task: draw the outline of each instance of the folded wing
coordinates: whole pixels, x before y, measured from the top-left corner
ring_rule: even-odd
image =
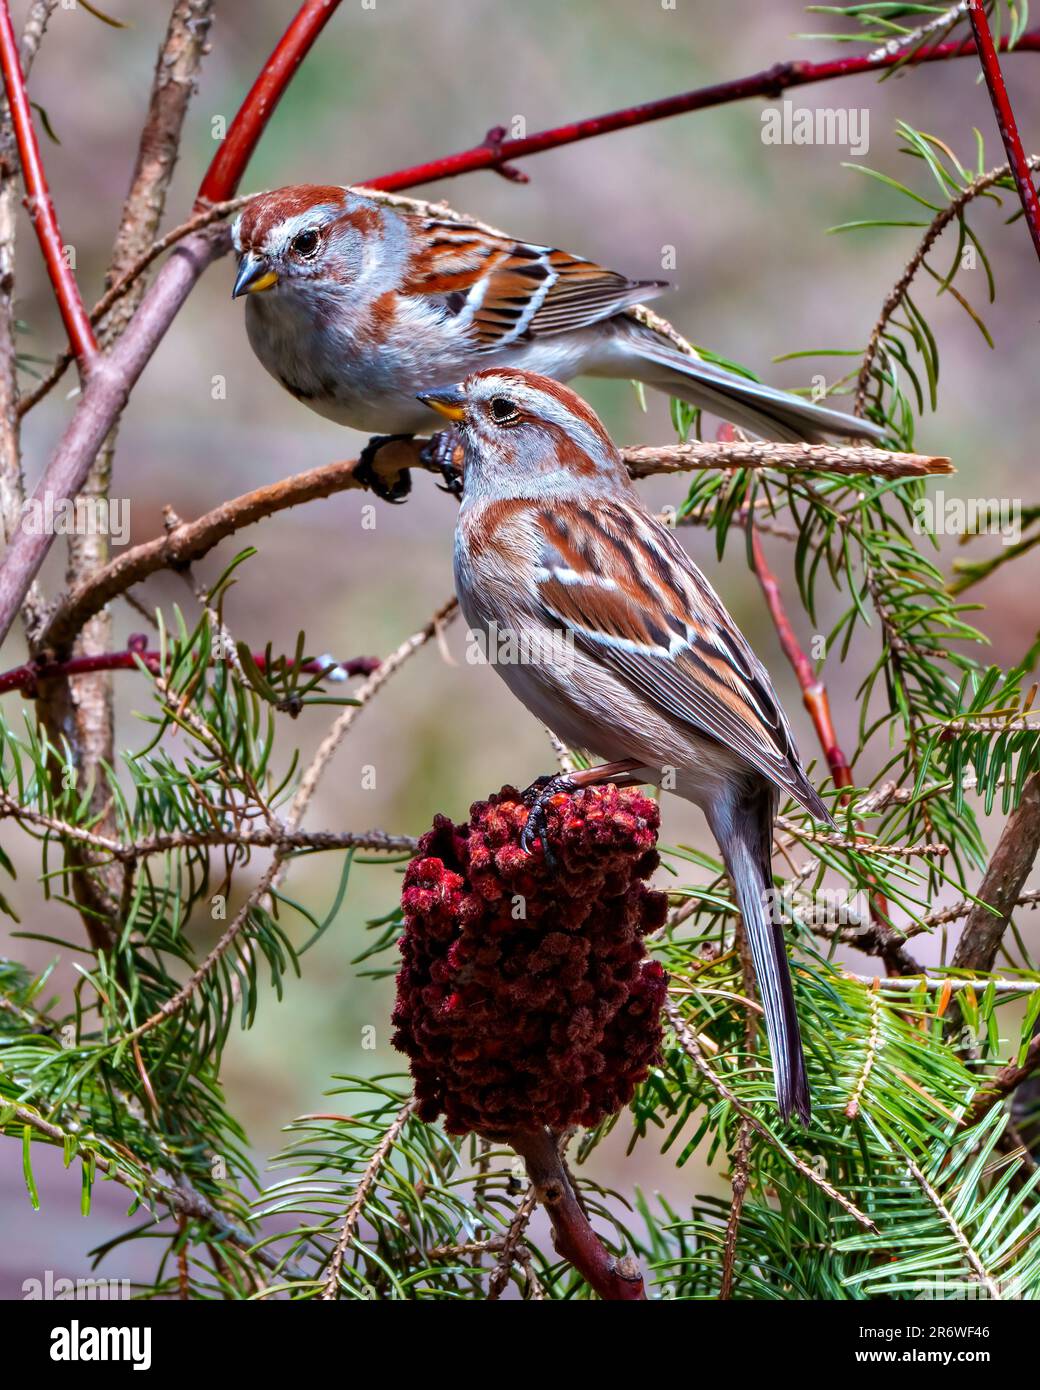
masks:
[[[672,534],[650,516],[610,501],[598,500],[589,504],[539,513],[539,525],[544,542],[536,576],[539,598],[546,621],[570,630],[578,647],[617,674],[645,701],[672,720],[730,749],[819,820],[830,821],[828,811],[803,772],[790,728],[766,672],[701,573]]]
[[[446,310],[471,329],[475,347],[496,350],[520,339],[560,333],[602,320],[667,288],[665,281],[636,281],[584,259],[550,247],[514,241],[466,223],[418,217],[412,221],[414,249],[404,289],[407,294],[441,296]]]

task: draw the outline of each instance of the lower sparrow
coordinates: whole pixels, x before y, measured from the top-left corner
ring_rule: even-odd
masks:
[[[677,541],[643,506],[613,443],[594,413],[573,391],[550,379],[515,369],[490,368],[471,374],[461,387],[434,390],[419,397],[459,429],[464,449],[463,493],[456,533],[454,579],[467,624],[496,651],[519,655],[496,669],[519,699],[567,744],[608,760],[606,766],[552,780],[531,806],[528,847],[539,834],[547,854],[541,809],[546,794],[594,781],[651,782],[673,790],[702,808],[722,853],[748,937],[771,1050],[778,1106],[785,1120],[794,1112],[808,1123],[810,1100],[783,932],[770,909],[772,829],[780,796],[791,797],[820,822],[832,820],[800,763],[791,730],[764,669],[710,585]]]
[[[632,314],[632,306],[667,289],[665,281],[639,281],[548,246],[521,242],[485,226],[388,206],[341,186],[298,186],[261,194],[243,210],[232,231],[240,266],[232,293],[245,296],[248,339],[263,365],[291,394],[324,417],[370,433],[406,435],[423,430],[425,417],[414,393],[458,380],[481,367],[512,366],[564,380],[583,374],[638,380],[769,439],[812,440],[827,436],[879,437],[875,425],[733,373],[702,357],[690,356]]]

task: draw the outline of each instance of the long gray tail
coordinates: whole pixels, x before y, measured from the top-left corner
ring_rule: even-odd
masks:
[[[647,368],[631,373],[658,389],[707,410],[763,438],[789,442],[821,442],[834,437],[873,440],[883,438],[883,431],[872,423],[734,374],[703,359],[693,358],[679,351],[651,330],[641,327],[629,335],[629,344]]]
[[[768,786],[758,782],[752,789],[710,809],[708,816],[733,883],[749,944],[772,1057],[777,1104],[784,1121],[796,1113],[805,1125],[810,1122],[811,1106],[804,1059],[783,930],[768,893],[772,886],[770,851],[776,794]]]

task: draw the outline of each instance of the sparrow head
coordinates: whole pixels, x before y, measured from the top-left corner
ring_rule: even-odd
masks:
[[[422,393],[418,398],[451,421],[461,433],[464,447],[464,483],[467,494],[476,488],[499,495],[520,496],[548,492],[558,495],[616,491],[629,487],[628,476],[616,448],[594,411],[572,390],[552,379],[524,370],[495,367],[473,373],[459,386]]]
[[[391,228],[383,208],[341,186],[303,186],[282,188],[259,196],[246,206],[232,228],[233,245],[240,261],[232,296],[253,295],[274,291],[274,295],[321,296],[322,292],[341,293],[345,286],[358,286],[373,269],[369,248],[381,242]]]

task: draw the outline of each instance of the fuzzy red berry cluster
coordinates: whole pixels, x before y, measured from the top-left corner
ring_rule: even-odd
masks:
[[[627,1103],[659,1053],[666,978],[661,966],[646,957],[643,936],[663,923],[667,898],[644,884],[657,866],[658,806],[645,794],[608,785],[555,796],[546,808],[546,832],[557,862],[547,866],[540,846],[530,855],[518,843],[529,812],[511,786],[471,808],[471,821],[462,827],[439,815],[406,871],[402,898],[405,926],[394,1016],[394,1046],[409,1056],[421,1117],[429,1122],[444,1113],[448,1131],[503,1139],[519,1128],[590,1126]]]

